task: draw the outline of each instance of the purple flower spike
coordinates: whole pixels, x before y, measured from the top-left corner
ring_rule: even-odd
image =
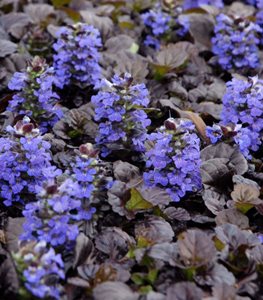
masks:
[[[99,31],[91,25],[80,23],[67,27],[63,27],[57,32],[58,39],[53,47],[56,52],[53,58],[54,60],[54,68],[58,81],[57,85],[61,88],[65,85],[67,85],[73,82],[80,83],[84,85],[92,85],[96,86],[99,84],[101,77],[101,70],[99,63],[100,56],[98,50],[102,45]]]
[[[234,78],[229,82],[227,82],[227,87],[226,92],[223,98],[223,108],[221,118],[223,124],[233,123],[239,125],[239,129],[236,136],[234,138],[236,142],[239,146],[241,151],[247,158],[251,158],[250,151],[257,151],[262,143],[263,133],[263,80],[258,79],[258,77],[252,77],[245,80]]]
[[[92,97],[92,102],[95,106],[95,120],[99,122],[99,132],[96,140],[97,144],[101,150],[101,153],[104,157],[111,153],[111,144],[118,143],[125,149],[130,149],[134,151],[142,152],[145,150],[144,146],[144,142],[147,136],[147,128],[151,123],[143,109],[149,104],[148,91],[145,84],[132,84],[132,78],[130,74],[125,74],[123,78],[116,75],[112,78],[112,83],[107,80],[98,95]]]
[[[181,119],[177,120],[173,119],[169,119],[165,127],[161,127],[159,131],[150,135],[148,139],[154,143],[154,147],[146,152],[146,167],[148,171],[144,173],[144,179],[146,184],[150,186],[158,186],[165,189],[170,195],[173,201],[179,201],[188,192],[196,190],[201,188],[200,163],[201,165],[200,152],[200,141],[197,135],[193,132],[194,126],[192,122],[187,120]],[[174,128],[171,124],[175,124]]]

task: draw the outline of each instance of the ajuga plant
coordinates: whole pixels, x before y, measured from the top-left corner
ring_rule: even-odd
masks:
[[[145,183],[150,186],[157,186],[165,189],[170,195],[173,201],[180,201],[181,198],[185,196],[186,192],[194,191],[201,188],[200,166],[201,162],[200,157],[200,140],[194,131],[195,127],[191,121],[183,119],[175,119],[169,118],[158,131],[149,135],[149,141],[153,143],[152,148],[145,153],[147,171],[143,174]]]
[[[162,11],[160,5],[141,15],[144,24],[149,32],[150,33],[146,35],[144,42],[145,45],[150,46],[156,49],[160,49],[160,39],[168,32],[170,28],[171,16],[167,13]]]
[[[224,4],[222,0],[185,0],[183,4],[183,8],[185,9],[189,9],[196,8],[202,5],[212,5],[219,8],[223,8],[224,6]]]
[[[23,114],[31,117],[38,123],[42,132],[46,132],[48,128],[54,125],[62,116],[62,111],[56,104],[58,103],[59,97],[55,92],[53,86],[58,82],[54,73],[54,69],[46,64],[45,60],[39,57],[35,57],[25,72],[15,72],[8,85],[9,89],[17,92],[9,102],[7,110],[11,111],[16,114]]]
[[[216,18],[216,23],[214,31],[215,35],[212,39],[212,50],[217,57],[218,62],[224,70],[231,71],[237,71],[243,74],[245,74],[259,67],[259,48],[260,40],[259,35],[263,32],[259,25],[247,19],[239,17],[231,17],[224,14],[219,14]]]
[[[90,85],[97,86],[101,77],[101,70],[99,64],[100,55],[98,50],[102,45],[99,31],[91,25],[80,23],[60,28],[57,34],[57,41],[53,46],[56,53],[53,58],[55,72],[58,79],[58,86],[61,88],[71,83],[80,84],[84,86],[88,86]]]
[[[78,222],[84,219],[90,219],[93,212],[92,210],[83,214],[83,210],[81,200],[83,193],[78,183],[69,178],[60,184],[58,184],[53,180],[47,181],[38,195],[38,201],[26,205],[23,214],[26,218],[24,225],[24,232],[21,236],[21,240],[30,241],[44,241],[49,245],[56,247],[63,246],[70,249],[74,244],[79,232],[78,227]]]
[[[241,151],[247,158],[251,158],[250,151],[257,151],[262,142],[263,134],[263,80],[258,79],[258,77],[250,77],[247,79],[242,79],[234,78],[226,84],[227,88],[223,100],[223,108],[221,116],[222,122],[224,124],[233,123],[239,125],[240,127],[237,134],[234,138],[236,142],[239,146]]]
[[[79,185],[80,189],[80,196],[82,203],[82,209],[83,219],[88,220],[90,219],[92,215],[97,210],[93,206],[97,204],[101,205],[102,201],[107,198],[107,191],[113,184],[111,175],[109,177],[109,166],[107,162],[103,162],[99,157],[99,152],[91,143],[87,143],[81,145],[78,150],[75,150],[76,156],[74,157],[68,172],[73,180],[77,181]]]
[[[33,299],[29,296],[32,295],[38,299],[60,299],[63,292],[63,288],[59,281],[65,279],[64,268],[64,264],[60,254],[56,254],[54,249],[48,246],[45,241],[40,241],[38,242],[30,242],[22,244],[18,252],[12,255],[22,284],[22,285],[19,291],[22,299]]]
[[[133,79],[130,74],[126,73],[123,77],[115,75],[112,79],[112,83],[106,80],[103,81],[101,89],[97,95],[92,97],[92,102],[95,106],[95,120],[99,122],[99,131],[96,140],[97,145],[101,151],[101,155],[105,157],[115,149],[123,149],[141,152],[145,151],[144,142],[147,136],[147,126],[149,126],[151,122],[148,118],[144,110],[149,105],[149,94],[145,84],[133,84]]]
[[[172,30],[180,37],[184,36],[188,32],[190,24],[188,19],[186,16],[182,16],[179,18],[177,14],[167,12],[162,10],[161,5],[156,5],[150,10],[142,14],[141,15],[142,20],[146,28],[146,32],[147,34],[144,41],[144,44],[158,50],[160,48],[162,39],[167,40],[169,39],[169,34]]]
[[[37,128],[35,128],[28,117],[24,117],[23,120],[18,121],[14,127],[8,126],[6,137],[0,138],[0,162],[1,166],[0,179],[0,198],[6,206],[10,206],[14,203],[18,203],[23,204],[34,200],[35,196],[42,184],[43,180],[50,179],[59,174],[60,174],[60,170],[51,165],[51,156],[49,150],[51,146],[47,141],[44,141]]]
[[[82,210],[78,213],[80,213],[82,219],[87,220],[91,219],[92,215],[95,211],[95,208],[91,207],[92,198],[95,191],[95,185],[98,179],[98,168],[96,167],[98,162],[97,159],[98,151],[94,149],[92,144],[87,143],[80,146],[71,164],[71,170],[68,172],[72,175],[73,180],[77,182],[79,186],[79,197],[82,203]]]

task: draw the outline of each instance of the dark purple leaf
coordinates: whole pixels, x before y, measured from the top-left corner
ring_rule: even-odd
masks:
[[[196,286],[193,282],[179,282],[181,283],[177,283],[171,286],[167,289],[167,293],[166,300],[202,300],[203,298],[203,293],[201,289]]]
[[[178,236],[178,241],[177,241],[180,260],[185,266],[185,267],[190,266],[200,266],[209,264],[216,259],[216,249],[212,240],[206,233],[200,230],[191,229],[184,232]]]
[[[140,193],[143,198],[154,206],[164,207],[162,206],[169,204],[171,201],[171,199],[168,193],[164,190],[158,187],[154,187],[148,188],[150,187],[145,186],[143,182],[141,182],[136,188]]]
[[[238,174],[242,174],[246,172],[248,168],[247,161],[238,149],[227,144],[223,143],[217,144],[208,146],[201,151],[201,157],[202,161],[201,170],[202,180],[204,184],[215,186],[214,185],[220,186],[221,188],[226,187],[228,182],[231,181],[233,175]]]
[[[245,18],[250,17],[254,14],[255,10],[255,7],[251,5],[245,5],[247,4],[240,2],[236,2],[236,1],[231,4],[231,5],[228,9],[228,14],[233,15],[238,11],[238,15],[241,19],[242,17]],[[248,1],[247,3],[249,3]]]
[[[181,68],[185,65],[189,57],[189,56],[185,50],[183,50],[181,46],[176,44],[171,44],[167,46],[166,46],[158,52],[157,53],[153,61],[151,62],[155,72],[155,74],[161,77],[165,76],[168,72],[179,70]]]
[[[213,34],[214,26],[214,19],[211,15],[207,14],[204,14],[193,13],[186,15],[189,19],[190,23],[190,33],[194,39],[196,45],[202,50],[209,50],[211,45],[211,41],[210,36],[214,35]]]
[[[19,12],[20,13],[15,13],[11,12],[11,13],[3,15],[0,17],[0,21],[7,32],[15,38],[17,39],[21,39],[26,32],[26,27],[31,23],[31,19],[30,18],[27,14]]]
[[[141,56],[137,54],[134,54],[128,51],[124,51],[126,52],[120,52],[116,53],[116,58],[115,60],[117,64],[115,68],[114,67],[114,72],[118,74],[123,74],[127,72],[131,74],[135,82],[144,82],[146,77],[149,73],[147,60]]]
[[[173,258],[174,253],[178,252],[178,248],[176,243],[171,243],[165,242],[167,243],[156,244],[152,246],[147,254],[149,256],[155,259],[164,261],[169,263],[171,260],[171,265],[173,266],[172,258]]]
[[[95,245],[97,249],[106,254],[110,255],[110,257],[116,259],[124,256],[128,251],[130,247],[131,246],[135,244],[135,242],[133,238],[128,235],[128,234],[117,227],[109,227],[104,229],[102,233],[95,239]]]
[[[240,246],[244,246],[246,248],[250,248],[260,244],[260,242],[258,238],[253,234],[246,230],[242,230],[237,227],[236,225],[230,224],[226,223],[228,224],[225,224],[215,228],[217,238],[224,244],[228,247],[230,251],[234,251],[238,249]]]
[[[109,36],[112,33],[113,29],[113,22],[110,17],[104,16],[100,16],[96,14],[96,10],[92,10],[90,9],[88,10],[81,10],[80,13],[81,17],[83,18],[84,22],[94,26],[94,27],[99,29],[101,33],[105,38]]]
[[[213,297],[207,299],[210,300],[224,300],[228,299],[241,300],[248,300],[251,298],[245,297],[241,297],[237,295],[237,292],[235,287],[230,285],[226,283],[220,283],[222,284],[217,284],[212,288],[213,296]]]
[[[210,161],[208,160],[215,159],[226,159],[228,160],[227,164],[234,170],[236,174],[241,175],[245,173],[247,171],[248,167],[246,159],[244,157],[238,149],[237,147],[233,147],[227,144],[223,143],[221,143],[214,145],[210,145],[205,148],[201,151],[201,157],[203,162]]]
[[[215,215],[216,215],[221,211],[223,210],[226,203],[226,200],[224,194],[220,193],[215,189],[211,187],[207,188],[205,188],[205,189],[202,196],[205,204],[208,209]]]
[[[164,214],[171,220],[176,219],[174,220],[181,221],[187,221],[191,220],[191,217],[187,210],[183,208],[182,208],[169,207],[164,210]]]
[[[233,203],[236,208],[242,212],[245,213],[252,208],[257,205],[262,205],[263,201],[259,198],[260,192],[259,188],[254,185],[243,184],[241,183],[242,184],[237,184],[234,186],[234,190],[231,194],[232,200],[233,198]]]
[[[174,233],[170,224],[163,219],[159,217],[150,216],[152,217],[145,218],[145,220],[137,223],[135,227],[135,235],[137,239],[142,238],[146,240],[149,244],[154,244],[167,242],[171,242],[174,236]]]
[[[93,122],[93,118],[94,114],[93,109],[89,106],[85,105],[76,109],[72,109],[66,112],[63,118],[61,119],[54,125],[53,130],[56,136],[69,141],[72,139],[78,143],[78,145],[88,142],[92,141],[95,139],[97,132],[97,125]]]
[[[95,300],[106,300],[104,299],[111,300],[136,300],[139,298],[139,294],[135,292],[134,292],[125,284],[121,282],[106,282],[97,286],[93,291],[93,295]]]
[[[54,7],[48,4],[44,4],[44,3],[42,4],[30,4],[25,6],[24,11],[30,18],[31,19],[33,23],[38,24],[46,20],[50,15],[55,14],[55,12]]]
[[[88,257],[92,255],[94,250],[94,247],[92,241],[86,236],[82,233],[80,233],[78,237],[77,237],[74,254],[73,268],[75,268],[80,265],[85,263],[87,261]]]
[[[9,253],[1,247],[0,248],[0,287],[1,299],[9,300],[18,299],[19,284],[19,280],[16,271],[14,264]]]
[[[127,162],[123,162],[119,160],[113,163],[113,170],[114,176],[116,179],[126,183],[130,181],[132,179],[138,178],[140,174],[139,168]],[[139,182],[139,179],[138,180]]]
[[[236,281],[234,274],[227,270],[227,268],[220,264],[216,263],[211,267],[203,274],[199,274],[196,276],[194,276],[195,281],[200,285],[205,286],[213,286],[220,283],[226,283],[232,285],[234,285]]]
[[[248,217],[243,214],[234,208],[230,208],[221,211],[218,213],[215,219],[216,223],[219,226],[228,223],[233,224],[237,226],[241,229],[248,229],[249,227],[249,221]]]
[[[10,41],[6,40],[0,40],[0,58],[3,58],[15,52],[16,52],[17,48],[17,45],[14,43]]]
[[[16,252],[19,250],[18,243],[18,239],[21,234],[22,234],[23,230],[23,224],[25,220],[25,218],[13,218],[9,217],[7,223],[7,225],[5,229],[5,234],[6,238],[7,248],[10,253],[12,252]]]
[[[257,264],[262,265],[263,265],[263,245],[258,245],[256,246],[252,249],[248,251],[249,256],[251,260],[256,262]]]
[[[166,298],[164,294],[163,296],[163,294],[152,291],[150,291],[147,295],[147,296],[146,300],[165,300]]]

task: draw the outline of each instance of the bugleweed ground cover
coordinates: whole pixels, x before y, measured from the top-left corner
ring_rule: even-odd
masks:
[[[263,299],[263,83],[263,0],[250,0],[235,2],[228,0],[162,0],[0,0],[0,300],[93,300],[236,300]]]

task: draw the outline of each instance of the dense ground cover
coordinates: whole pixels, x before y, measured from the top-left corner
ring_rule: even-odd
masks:
[[[53,0],[49,1],[1,0],[0,5],[0,242],[0,299],[22,299],[169,300],[190,300],[263,299],[263,168],[262,160],[263,116],[263,0],[231,1],[187,0],[183,1],[119,0]]]

